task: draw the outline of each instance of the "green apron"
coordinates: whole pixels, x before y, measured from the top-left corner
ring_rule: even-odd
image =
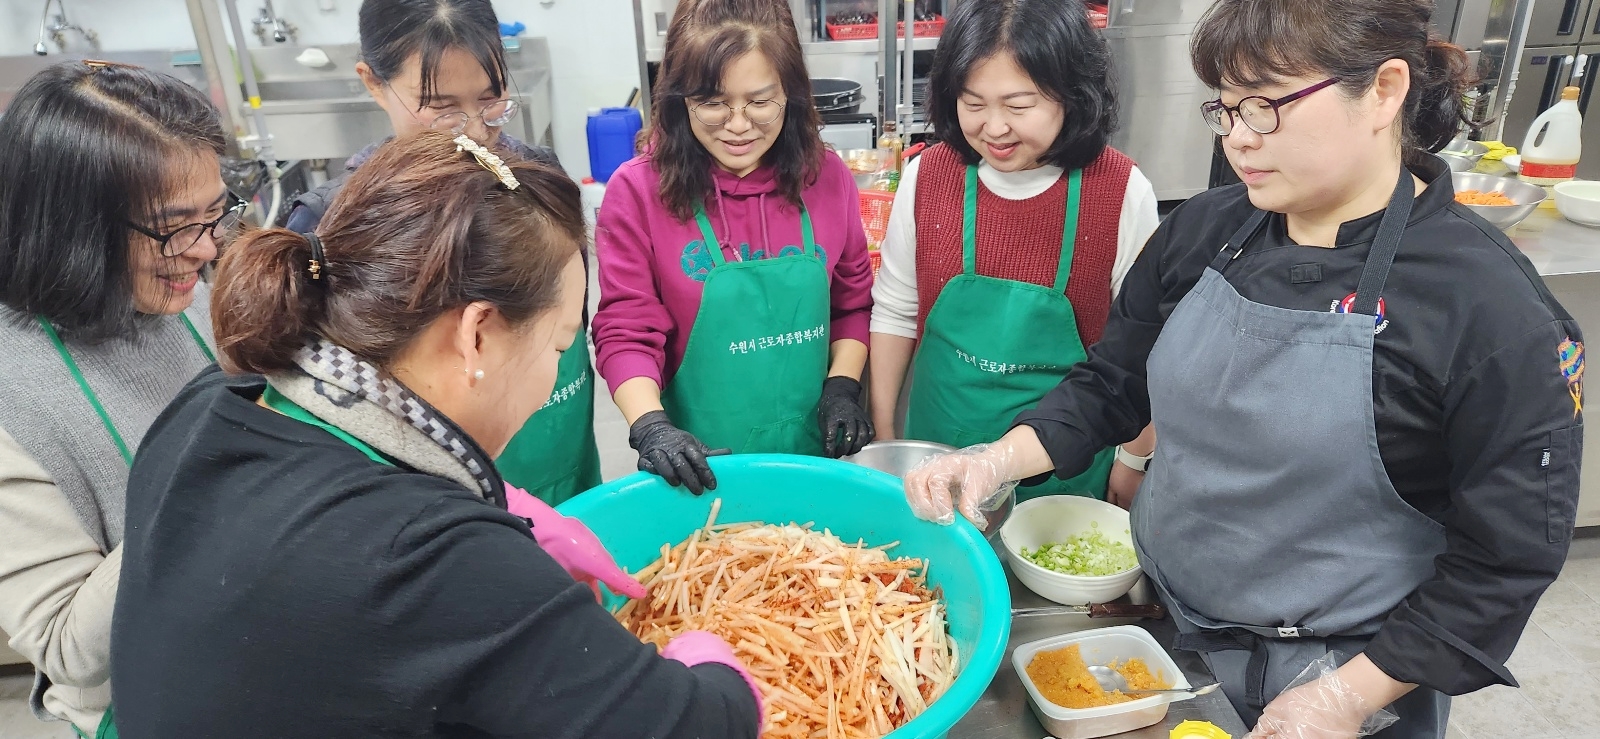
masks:
[[[96,732],[92,737],[86,734],[74,724],[72,727],[75,733],[82,739],[119,739],[118,731],[114,722],[114,713],[112,707],[108,707]]]
[[[133,452],[117,429],[94,391],[90,386],[56,330],[47,319],[39,315],[36,319],[74,379],[81,393],[90,404],[127,465],[131,466],[134,459]],[[109,705],[92,739],[114,739],[118,739],[118,732],[114,722],[114,707]],[[205,357],[210,362],[215,362],[215,356],[186,314],[181,312],[178,316]],[[71,725],[74,732],[84,739],[91,738],[75,725]]]
[[[662,393],[662,403],[673,422],[711,448],[730,448],[736,453],[782,453],[820,455],[824,451],[816,414],[828,366],[830,303],[826,268],[815,244],[809,212],[800,208],[804,254],[727,263],[702,206],[696,205],[696,220],[714,265],[704,283],[701,302],[682,363]]]
[[[324,430],[350,446],[361,452],[371,460],[387,466],[396,466],[388,459],[369,445],[343,430],[322,420],[277,391],[269,383],[264,390],[262,400],[268,407],[290,418]]]
[[[594,431],[594,380],[586,338],[581,332],[573,346],[560,358],[557,379],[550,398],[511,439],[495,463],[505,481],[523,489],[553,506],[599,484],[601,480],[600,465]]]
[[[976,274],[977,166],[967,167],[963,216],[963,271],[942,289],[927,318],[916,354],[906,427],[906,438],[932,441],[959,447],[995,441],[1008,431],[1016,414],[1033,407],[1064,378],[1071,366],[1088,358],[1076,326],[1075,310],[1065,294],[1077,235],[1082,170],[1071,171],[1059,266],[1053,288]],[[1099,452],[1089,470],[1070,480],[1052,479],[1038,486],[1018,489],[1019,500],[1051,494],[1075,494],[1104,499],[1114,448]]]

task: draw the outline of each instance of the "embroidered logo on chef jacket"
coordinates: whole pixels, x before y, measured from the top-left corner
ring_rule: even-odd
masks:
[[[1381,296],[1378,300],[1375,321],[1375,334],[1380,334],[1386,329],[1389,323],[1386,317],[1386,302]],[[1352,293],[1343,299],[1330,304],[1330,312],[1339,313],[1351,313],[1356,299],[1356,294]]]
[[[694,281],[704,283],[714,265],[712,258],[704,242],[697,239],[687,244],[683,251],[681,259],[681,267],[687,277]],[[755,261],[768,258],[765,248],[752,250],[749,243],[739,245],[740,261]],[[797,256],[804,253],[804,248],[796,245],[787,245],[778,250],[777,257]],[[817,250],[822,262],[827,265],[827,251],[819,244]]]
[[[1561,342],[1557,348],[1559,367],[1574,403],[1574,416],[1581,412],[1583,388],[1582,383],[1585,358],[1583,344],[1579,342],[1575,342],[1568,337]]]

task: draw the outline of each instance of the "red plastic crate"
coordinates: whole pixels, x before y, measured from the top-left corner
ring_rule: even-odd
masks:
[[[878,35],[878,23],[839,25],[828,23],[826,27],[829,37],[833,40],[849,40],[876,39]],[[941,35],[946,20],[941,16],[929,21],[917,21],[914,25],[915,36],[919,38],[936,37]],[[904,38],[904,23],[900,21],[897,25],[897,35]]]
[[[1107,27],[1108,21],[1108,6],[1100,4],[1088,4],[1088,14],[1092,24],[1096,28],[1103,29]]]

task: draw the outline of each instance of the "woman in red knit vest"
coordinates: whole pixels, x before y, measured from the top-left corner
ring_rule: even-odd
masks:
[[[1107,47],[1078,3],[1053,0],[974,0],[960,4],[949,20],[931,69],[929,114],[940,143],[909,164],[902,177],[882,250],[882,266],[875,283],[871,333],[871,411],[879,438],[894,438],[897,404],[908,368],[915,362],[904,436],[963,447],[1000,437],[1017,413],[1034,406],[1099,339],[1120,282],[1158,223],[1153,187],[1130,159],[1106,144],[1116,125],[1116,101]],[[1066,493],[1106,498],[1115,453],[1107,449],[1088,472],[1071,480],[1051,480],[1023,491],[1024,496]],[[1155,440],[1148,430],[1121,457],[1109,500],[1127,506],[1136,490]]]

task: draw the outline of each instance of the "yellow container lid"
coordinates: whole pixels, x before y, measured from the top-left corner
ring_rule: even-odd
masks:
[[[1204,721],[1186,720],[1174,728],[1170,733],[1170,739],[1232,739],[1230,735],[1212,723]]]

